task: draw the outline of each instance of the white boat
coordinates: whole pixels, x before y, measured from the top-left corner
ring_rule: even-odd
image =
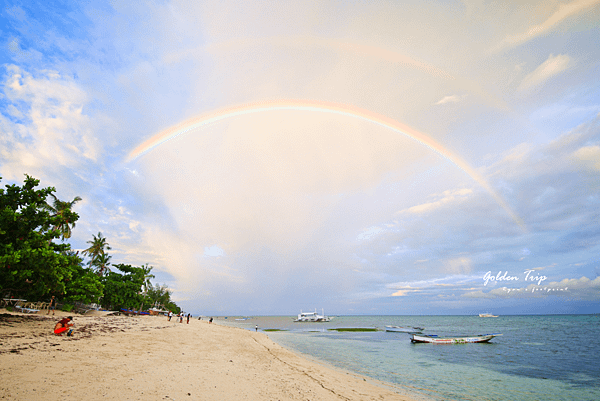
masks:
[[[424,329],[425,328],[419,327],[411,327],[391,326],[386,326],[386,331],[389,332],[394,332],[415,333],[421,333]]]
[[[480,312],[479,317],[483,318],[492,317],[499,317],[496,315],[494,315],[490,313],[485,312],[487,313],[481,313]]]
[[[436,335],[411,334],[411,342],[416,343],[423,343],[446,344],[457,344],[476,343],[480,343],[489,342],[493,338],[503,334],[488,334],[469,336],[447,337],[440,337]]]
[[[319,315],[316,310],[313,312],[301,312],[298,316],[296,320],[293,321],[296,322],[327,322],[331,321],[332,318],[324,315],[324,312],[322,312],[322,315]]]

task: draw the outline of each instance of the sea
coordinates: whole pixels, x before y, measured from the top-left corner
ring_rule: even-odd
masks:
[[[398,393],[409,395],[418,400],[587,400],[600,401],[600,314],[589,315],[516,315],[487,318],[476,316],[337,316],[329,323],[305,323],[293,322],[294,316],[219,317],[215,323],[252,330],[256,327],[282,346],[318,362],[375,379],[385,383]],[[502,333],[487,343],[463,344],[433,344],[411,343],[409,334],[384,331],[387,325],[424,327],[423,333],[449,336]],[[340,328],[373,329],[378,331],[336,331]]]

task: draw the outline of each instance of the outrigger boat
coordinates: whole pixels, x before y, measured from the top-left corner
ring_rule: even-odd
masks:
[[[419,327],[411,327],[391,326],[385,326],[387,332],[394,332],[415,333],[421,333],[424,329],[425,328]]]
[[[454,344],[477,343],[482,343],[489,342],[493,338],[497,336],[501,336],[503,334],[486,334],[471,336],[447,337],[438,337],[437,335],[433,335],[411,334],[411,342],[416,343],[423,343],[446,344]]]

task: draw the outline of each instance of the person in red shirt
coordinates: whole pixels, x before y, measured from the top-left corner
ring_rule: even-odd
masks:
[[[70,330],[68,329],[74,325],[70,323],[73,319],[70,315],[69,317],[62,319],[56,324],[54,329],[54,333],[62,336],[62,333],[68,330]]]

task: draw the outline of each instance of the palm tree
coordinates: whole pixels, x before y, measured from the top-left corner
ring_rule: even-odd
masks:
[[[99,275],[103,275],[105,269],[107,268],[110,257],[106,253],[106,251],[111,249],[107,242],[105,237],[103,237],[101,232],[99,232],[97,237],[95,234],[92,241],[87,241],[91,246],[81,252],[91,257],[89,264],[91,266],[99,266],[98,271]]]
[[[105,272],[106,271],[110,271],[109,267],[107,267],[111,264],[109,262],[111,258],[111,256],[107,254],[102,254],[95,259],[94,264],[96,268],[97,273],[99,276],[103,276]]]
[[[52,217],[59,217],[59,220],[53,228],[53,230],[60,232],[63,240],[71,237],[71,231],[75,226],[75,222],[78,216],[74,214],[71,210],[75,203],[81,201],[81,197],[77,196],[70,202],[60,200],[52,193],[50,193],[53,199],[52,206],[46,202],[45,209],[52,214]]]
[[[152,283],[151,285],[150,279],[155,277],[154,275],[150,274],[150,272],[153,268],[153,266],[148,266],[147,262],[146,265],[140,267],[143,269],[144,275],[144,289],[143,293],[146,294],[148,293],[148,289],[152,287]]]

